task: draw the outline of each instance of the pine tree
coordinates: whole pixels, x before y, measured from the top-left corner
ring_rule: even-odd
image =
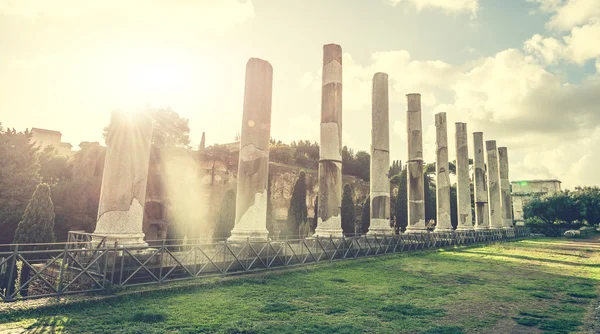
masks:
[[[48,184],[42,183],[37,186],[26,208],[21,221],[19,223],[15,232],[14,243],[50,243],[55,241],[54,228],[54,218],[55,220],[54,206],[50,194],[50,188]]]
[[[355,221],[354,208],[354,203],[352,197],[352,189],[348,183],[344,187],[343,195],[341,205],[341,221],[343,233],[348,236],[355,233],[354,228]]]
[[[288,209],[288,216],[287,220],[288,224],[288,228],[291,235],[300,235],[300,228],[303,223],[307,222],[308,218],[308,211],[306,203],[306,198],[307,194],[306,187],[306,178],[305,173],[301,171],[293,189],[292,196],[290,200],[290,205]]]
[[[225,194],[221,202],[217,223],[217,225],[213,233],[213,239],[217,240],[218,239],[228,238],[231,234],[231,230],[233,229],[235,224],[236,206],[236,195],[233,189],[229,189]]]
[[[365,199],[362,210],[361,219],[360,232],[364,234],[368,232],[370,225],[370,196],[369,196]]]
[[[318,193],[315,198],[314,205],[314,218],[311,225],[311,230],[314,232],[317,226],[318,220]]]

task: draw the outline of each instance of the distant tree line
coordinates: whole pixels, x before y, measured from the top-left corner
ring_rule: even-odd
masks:
[[[536,196],[524,205],[523,210],[524,217],[527,225],[536,226],[575,228],[585,225],[596,225],[600,223],[600,187],[595,186],[593,187],[577,187],[572,191],[567,190],[541,196]]]

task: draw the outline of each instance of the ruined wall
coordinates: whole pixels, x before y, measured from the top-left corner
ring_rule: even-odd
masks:
[[[515,181],[511,182],[511,192],[513,208],[513,218],[518,225],[523,225],[524,216],[523,215],[523,208],[530,200],[535,195],[543,195],[560,191],[561,187],[560,188],[561,181],[552,179],[554,180],[533,180]]]

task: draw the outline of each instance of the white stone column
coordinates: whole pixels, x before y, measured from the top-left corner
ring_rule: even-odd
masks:
[[[473,135],[474,163],[474,188],[475,210],[475,229],[480,230],[489,228],[488,192],[487,190],[486,169],[483,136],[483,132],[474,132]]]
[[[467,128],[467,123],[455,122],[456,132],[455,131],[456,152],[456,162],[457,184],[457,215],[458,221],[457,230],[468,231],[473,230],[473,226],[471,206],[471,192],[469,170],[468,139]]]
[[[267,204],[268,198],[267,193],[270,129],[271,119],[272,87],[273,69],[269,62],[256,58],[252,58],[247,62],[246,69],[243,115],[238,168],[236,203],[236,216],[235,225],[228,240],[233,242],[256,241],[266,241],[268,237],[268,231],[266,227],[267,215]]]
[[[407,233],[426,233],[425,216],[424,189],[423,166],[422,123],[421,112],[421,97],[419,93],[407,94],[407,134],[408,150],[407,173],[408,220]]]
[[[486,150],[488,186],[488,192],[490,224],[490,228],[495,229],[501,229],[503,226],[501,211],[500,189],[499,178],[498,157],[497,152],[496,141],[492,140],[486,142]]]
[[[385,73],[376,73],[373,78],[372,99],[371,155],[370,174],[370,225],[368,234],[394,234],[394,229],[390,227],[390,204],[389,161],[389,110],[388,87],[388,75]]]
[[[450,192],[450,187],[448,155],[447,122],[445,111],[435,115],[436,137],[436,199],[437,211],[435,232],[453,232],[451,221]]]
[[[111,245],[116,241],[121,246],[148,246],[144,241],[143,220],[152,135],[152,120],[148,112],[137,112],[129,113],[121,111],[113,111],[106,141],[107,145],[96,228],[94,233],[99,235],[106,236],[106,244]]]
[[[343,232],[341,226],[342,173],[342,50],[340,46],[335,44],[328,44],[323,47],[322,101],[321,110],[320,149],[319,174],[318,219],[314,236],[329,237],[343,237]]]
[[[509,172],[509,166],[507,148],[505,147],[499,147],[498,150],[499,170],[501,198],[502,216],[503,223],[503,227],[508,229],[513,228],[512,206],[512,202],[510,189]]]

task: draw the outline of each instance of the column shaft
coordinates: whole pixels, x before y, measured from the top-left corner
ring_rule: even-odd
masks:
[[[456,162],[457,184],[457,213],[458,223],[457,230],[473,230],[473,226],[471,206],[471,186],[469,172],[468,138],[467,131],[467,124],[458,122],[455,124],[456,130],[455,134],[456,148]]]
[[[143,219],[150,154],[152,135],[152,120],[147,112],[128,113],[121,111],[113,111],[106,141],[107,146],[96,228],[94,234],[105,235],[108,246],[116,241],[123,246],[145,246],[143,228]]]
[[[446,113],[442,112],[435,115],[436,137],[436,199],[437,211],[435,232],[452,232],[453,230],[451,223],[450,192],[450,182],[448,168],[448,150],[447,127]]]
[[[483,137],[483,132],[473,132],[474,163],[473,170],[474,168],[474,189],[475,211],[475,229],[485,229],[489,228],[489,222],[488,197],[486,174],[485,155]]]
[[[407,131],[408,153],[407,169],[408,225],[406,231],[408,233],[420,233],[427,232],[425,221],[424,187],[423,168],[422,128],[421,109],[421,98],[420,94],[407,94]]]
[[[388,87],[388,75],[384,73],[376,73],[373,78],[372,99],[371,155],[370,174],[370,210],[371,218],[369,230],[369,234],[393,234],[394,230],[390,226],[390,205],[389,164],[389,110]]]
[[[488,185],[488,191],[490,224],[490,228],[497,229],[503,227],[501,208],[499,176],[498,159],[496,141],[486,141],[486,149]]]
[[[509,166],[507,148],[505,147],[499,147],[498,150],[499,170],[501,198],[502,215],[503,225],[504,228],[513,228],[512,207],[511,194],[510,190],[509,171]]]
[[[267,197],[269,147],[271,114],[273,69],[269,62],[256,58],[252,58],[247,62],[246,69],[243,114],[238,170],[236,202],[236,220],[229,241],[242,242],[247,240],[256,241],[267,241],[268,231],[266,227],[267,215]]]
[[[342,147],[342,50],[340,46],[335,44],[328,44],[323,47],[322,103],[321,108],[320,148],[319,173],[318,218],[315,236],[333,237],[342,237],[341,218],[340,214],[342,193],[342,159],[341,155]]]

